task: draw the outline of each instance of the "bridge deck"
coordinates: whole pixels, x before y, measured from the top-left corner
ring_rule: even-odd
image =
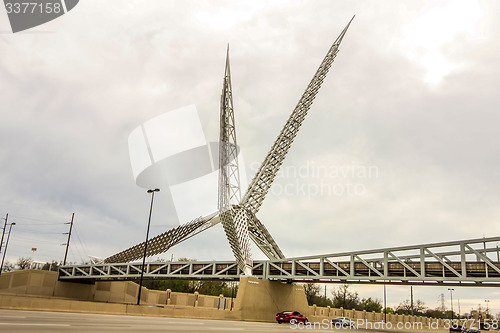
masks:
[[[499,249],[496,244],[500,241],[500,237],[461,241],[353,252],[275,260],[254,261],[253,276],[266,279],[290,281],[347,283],[430,284],[488,286],[500,286],[500,270]],[[202,262],[195,261],[191,262],[150,262],[145,265],[144,279],[195,279],[238,280],[242,273],[235,261],[210,261]],[[140,278],[142,263],[120,263],[114,264],[70,265],[60,267],[60,280],[132,280]]]

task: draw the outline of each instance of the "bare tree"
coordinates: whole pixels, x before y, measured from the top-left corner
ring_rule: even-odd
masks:
[[[410,314],[411,312],[411,303],[409,300],[405,300],[405,301],[399,304],[395,311],[399,314]],[[417,300],[417,301],[413,303],[413,310],[414,314],[419,314],[423,313],[426,309],[425,303],[420,300]]]
[[[7,272],[14,271],[15,269],[15,265],[10,263],[11,262],[6,261],[3,266],[2,270],[3,272]]]
[[[318,295],[319,291],[320,291],[320,287],[318,284],[312,283],[306,283],[302,286],[304,286],[304,290],[309,304],[311,305],[314,301],[315,296]]]
[[[20,257],[16,263],[17,267],[21,270],[29,269],[31,266],[33,262],[33,259],[29,258],[27,258],[21,257],[21,259]]]

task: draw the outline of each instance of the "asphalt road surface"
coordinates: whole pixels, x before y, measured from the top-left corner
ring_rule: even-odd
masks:
[[[353,330],[318,329],[314,330],[295,326],[295,330],[288,324],[266,323],[214,320],[156,317],[125,316],[113,315],[89,314],[54,312],[6,310],[0,310],[0,332],[4,333],[41,332],[64,332],[68,333],[89,332],[195,332],[285,332],[323,332],[352,333]],[[356,333],[372,332],[384,332],[385,331],[357,329]],[[413,332],[426,333],[433,331],[419,330]],[[410,333],[413,331],[405,330],[404,333]],[[386,332],[397,332],[394,330]]]

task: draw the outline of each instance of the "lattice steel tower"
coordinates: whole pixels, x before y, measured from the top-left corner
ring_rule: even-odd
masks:
[[[252,263],[250,249],[250,242],[248,232],[248,221],[241,217],[241,211],[236,205],[241,201],[240,179],[238,163],[238,152],[232,94],[229,58],[229,47],[228,47],[226,59],[226,65],[220,107],[220,128],[219,151],[219,193],[218,208],[220,219],[234,255],[239,267],[243,269],[246,274],[251,274]]]

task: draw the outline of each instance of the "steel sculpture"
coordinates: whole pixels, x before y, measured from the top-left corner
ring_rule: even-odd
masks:
[[[250,249],[250,238],[271,261],[286,258],[267,229],[256,216],[306,116],[339,50],[340,45],[354,17],[353,17],[346,26],[330,48],[270,150],[241,200],[241,193],[238,163],[238,148],[237,144],[229,60],[229,47],[227,53],[220,108],[219,184],[218,211],[208,216],[199,218],[154,237],[148,242],[147,257],[166,252],[171,247],[221,222],[234,255],[239,269],[247,275],[251,275],[253,264]],[[105,259],[104,263],[130,262],[142,258],[145,244],[141,243]]]

